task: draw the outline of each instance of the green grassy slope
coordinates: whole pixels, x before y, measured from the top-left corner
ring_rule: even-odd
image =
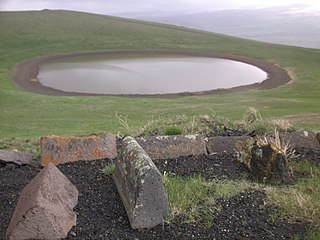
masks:
[[[264,117],[292,115],[316,114],[316,118],[305,121],[296,122],[298,126],[320,129],[320,50],[300,48],[256,42],[210,33],[157,24],[148,23],[84,13],[63,11],[42,11],[38,12],[0,12],[0,138],[17,137],[15,136],[30,137],[48,134],[78,134],[102,131],[116,132],[124,130],[115,117],[116,112],[123,115],[128,115],[128,122],[131,127],[143,126],[150,117],[164,116],[176,114],[184,114],[188,115],[210,113],[213,109],[217,114],[238,120],[249,106],[253,106],[259,109]],[[23,91],[14,85],[10,78],[15,65],[20,62],[40,56],[63,53],[105,50],[124,50],[126,49],[146,49],[227,52],[271,61],[291,71],[295,78],[292,83],[272,90],[264,91],[256,91],[218,96],[186,97],[175,99],[138,99],[114,97],[57,97],[28,93]]]

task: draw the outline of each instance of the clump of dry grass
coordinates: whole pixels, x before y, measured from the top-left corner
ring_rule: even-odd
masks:
[[[262,134],[272,133],[274,129],[275,129],[280,132],[284,132],[293,131],[293,127],[291,123],[287,120],[281,119],[263,119],[263,118],[258,110],[253,107],[249,107],[243,117],[240,121],[235,122],[235,126],[238,128],[241,128],[248,132],[255,130],[257,134],[263,135]]]
[[[291,159],[295,157],[296,157],[295,152],[290,141],[285,141],[281,140],[279,131],[276,129],[274,129],[274,135],[273,137],[264,135],[263,137],[258,136],[257,139],[257,143],[260,145],[266,145],[271,144],[275,145],[277,149],[278,149],[283,153],[287,160]]]
[[[181,134],[206,134],[214,130],[219,131],[223,130],[225,126],[230,126],[233,124],[226,118],[220,118],[215,115],[200,115],[194,116],[178,115],[174,115],[176,116],[171,116],[163,118],[149,120],[145,126],[141,128],[134,131],[133,134],[136,135],[142,135],[146,136],[151,135],[165,135],[166,129],[172,126],[178,127],[182,130]]]

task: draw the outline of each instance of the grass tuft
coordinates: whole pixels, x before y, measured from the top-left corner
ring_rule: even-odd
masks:
[[[176,126],[171,126],[165,129],[165,135],[181,135],[183,131],[180,127]]]
[[[114,174],[115,168],[115,164],[109,164],[103,168],[102,171],[103,173],[109,176],[112,176],[113,172]]]
[[[0,139],[0,149],[9,150],[13,151],[26,152],[30,153],[34,155],[35,159],[40,159],[40,155],[39,138],[22,138],[19,137],[15,138],[8,138]]]
[[[182,217],[186,223],[194,222],[198,222],[207,227],[212,226],[214,215],[219,211],[220,207],[217,203],[217,200],[222,198],[226,199],[236,195],[245,190],[251,188],[257,188],[258,185],[244,180],[234,181],[216,181],[208,182],[200,176],[185,178],[176,176],[172,176],[164,174],[164,177],[169,200],[169,212],[168,221],[174,220],[178,216]]]
[[[309,177],[301,179],[293,186],[288,186],[280,188],[275,188],[269,189],[268,194],[268,199],[269,203],[274,204],[280,208],[282,212],[284,217],[294,220],[295,219],[302,219],[311,222],[314,226],[320,230],[320,183],[320,166],[313,166],[312,164],[308,164],[304,163],[299,164],[295,167],[309,172]]]
[[[275,130],[279,132],[285,132],[292,131],[294,130],[293,126],[289,122],[289,121],[282,119],[264,119],[258,110],[252,107],[249,107],[246,112],[243,116],[242,120],[238,121],[237,122],[236,120],[234,124],[236,128],[241,128],[248,132],[255,130],[256,133],[260,135],[273,133],[272,132]]]

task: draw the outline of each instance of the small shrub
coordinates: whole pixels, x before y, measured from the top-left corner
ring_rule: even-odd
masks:
[[[171,126],[165,129],[165,135],[181,135],[182,133],[182,129],[180,127],[176,126]]]
[[[109,176],[110,176],[114,173],[115,169],[115,164],[110,164],[106,166],[105,166],[102,171],[103,173]]]

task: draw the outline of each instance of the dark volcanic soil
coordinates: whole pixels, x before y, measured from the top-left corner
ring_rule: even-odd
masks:
[[[141,231],[131,230],[121,200],[111,177],[103,174],[100,170],[111,161],[109,160],[102,160],[98,161],[86,161],[62,165],[58,167],[79,190],[79,202],[75,209],[78,215],[77,224],[70,232],[67,239],[190,239],[291,239],[298,234],[303,239],[311,227],[305,223],[290,223],[286,221],[279,221],[273,224],[269,215],[275,210],[264,204],[265,194],[259,191],[249,190],[227,200],[220,200],[221,211],[212,216],[214,224],[211,228],[205,228],[203,224],[185,224],[182,218],[176,219],[172,222],[147,230]],[[236,163],[234,156],[226,154],[217,154],[217,155],[181,158],[175,160],[159,161],[155,163],[161,171],[165,171],[185,176],[201,173],[207,179],[236,179],[246,174],[245,169]],[[1,165],[0,171],[0,239],[4,239],[5,233],[18,198],[18,194],[29,181],[38,173],[40,169],[27,166],[18,167]]]

